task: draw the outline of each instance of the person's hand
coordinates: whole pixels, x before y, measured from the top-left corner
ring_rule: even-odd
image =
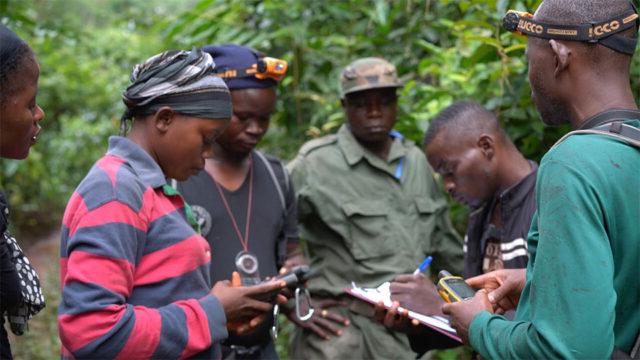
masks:
[[[287,258],[282,266],[279,271],[279,275],[281,275],[285,274],[290,271],[295,267],[298,266],[307,265],[306,260],[301,252],[287,257]]]
[[[311,332],[323,339],[327,340],[332,336],[341,336],[343,331],[342,328],[349,325],[349,320],[342,316],[327,309],[338,306],[347,306],[342,302],[332,299],[312,300],[311,304],[314,309],[314,313],[310,319],[306,321],[302,321],[298,319],[295,312],[295,308],[283,308],[283,312],[287,317],[291,321],[298,326]]]
[[[492,305],[489,301],[486,290],[479,290],[473,298],[459,302],[451,303],[446,303],[441,307],[444,314],[449,315],[450,324],[456,331],[465,344],[469,344],[468,339],[469,326],[474,317],[480,312],[485,310],[493,313],[493,309]]]
[[[266,314],[262,314],[256,316],[248,321],[243,322],[239,323],[227,323],[227,327],[229,331],[234,333],[240,336],[248,335],[254,332],[259,325],[264,321],[265,321],[268,315]]]
[[[278,273],[280,276],[292,271],[293,268],[300,266],[307,265],[306,259],[300,249],[298,244],[287,244],[288,254],[286,259],[283,265],[280,269]],[[291,299],[294,295],[293,289],[285,288],[281,294],[285,297]]]
[[[517,306],[522,291],[525,285],[526,277],[526,269],[502,269],[465,280],[469,286],[486,290],[488,294],[488,298],[493,306],[496,313],[501,314],[509,310],[514,310]]]
[[[290,271],[296,266],[307,265],[307,261],[298,243],[287,243],[287,256],[285,261],[283,265],[279,271],[279,275],[282,275]]]
[[[426,315],[442,315],[441,308],[445,302],[439,294],[435,285],[431,280],[422,274],[406,274],[397,276],[390,285],[391,299],[398,302],[404,308]]]
[[[375,309],[374,318],[388,328],[392,330],[408,334],[416,333],[419,323],[417,320],[408,318],[408,310],[400,307],[400,302],[394,301],[389,309],[386,309],[383,302],[376,303]]]
[[[220,302],[224,310],[228,323],[233,324],[237,324],[237,328],[232,329],[241,334],[245,334],[249,332],[262,322],[266,317],[266,313],[271,310],[272,306],[270,301],[257,300],[261,297],[266,298],[273,297],[281,289],[285,286],[284,281],[275,280],[252,286],[244,287],[233,287],[230,282],[225,280],[217,282],[209,293],[216,297]]]

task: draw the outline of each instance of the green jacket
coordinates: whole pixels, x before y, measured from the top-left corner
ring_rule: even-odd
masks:
[[[470,325],[470,343],[485,358],[576,358],[603,359],[610,358],[614,345],[629,353],[640,328],[640,279],[638,267],[640,262],[640,150],[610,138],[598,135],[574,135],[547,152],[539,167],[536,193],[538,208],[529,233],[529,260],[526,285],[520,299],[515,320],[511,321],[483,312],[476,316]],[[640,121],[631,121],[631,125],[640,127]]]
[[[413,272],[426,255],[433,255],[432,270],[447,269],[455,274],[461,272],[463,254],[461,238],[454,231],[449,220],[446,202],[423,153],[411,142],[398,138],[394,139],[387,162],[364,150],[353,136],[347,126],[343,125],[336,134],[311,141],[303,146],[298,155],[288,166],[297,194],[301,234],[307,242],[311,257],[311,266],[315,274],[309,285],[312,293],[338,296],[352,281],[361,286],[375,287],[399,274]],[[402,169],[400,179],[396,178],[399,165]]]

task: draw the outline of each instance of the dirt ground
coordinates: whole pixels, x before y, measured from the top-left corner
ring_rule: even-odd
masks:
[[[32,242],[33,245],[26,249],[25,251],[29,259],[34,266],[40,276],[41,282],[45,283],[51,281],[50,277],[53,275],[55,279],[53,279],[56,283],[58,280],[59,258],[60,236],[60,232],[58,229],[43,237]],[[55,264],[56,271],[53,273],[49,270]]]

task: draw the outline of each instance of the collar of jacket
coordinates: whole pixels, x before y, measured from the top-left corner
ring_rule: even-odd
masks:
[[[381,162],[385,162],[365,149],[357,140],[351,132],[347,124],[343,124],[337,133],[338,144],[345,157],[347,163],[351,166],[355,165],[365,157],[370,163]],[[391,147],[389,151],[389,155],[385,163],[390,164],[399,159],[407,155],[407,148],[404,146],[403,141],[400,137],[394,137],[392,141]]]
[[[111,136],[109,139],[109,149],[106,155],[112,155],[123,159],[131,166],[132,170],[140,179],[145,185],[154,188],[161,187],[167,183],[165,176],[161,169],[154,159],[144,150],[139,145],[124,137],[118,136]]]

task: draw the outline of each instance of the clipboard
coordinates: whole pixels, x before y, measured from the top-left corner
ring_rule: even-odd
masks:
[[[345,293],[369,304],[376,305],[381,301],[383,302],[386,309],[390,309],[392,302],[390,298],[389,283],[387,282],[381,285],[377,288],[362,288],[353,283],[351,288],[345,288],[343,289]],[[455,330],[450,325],[448,319],[442,317],[425,315],[409,310],[407,315],[411,319],[415,319],[423,325],[462,344],[462,341]]]

